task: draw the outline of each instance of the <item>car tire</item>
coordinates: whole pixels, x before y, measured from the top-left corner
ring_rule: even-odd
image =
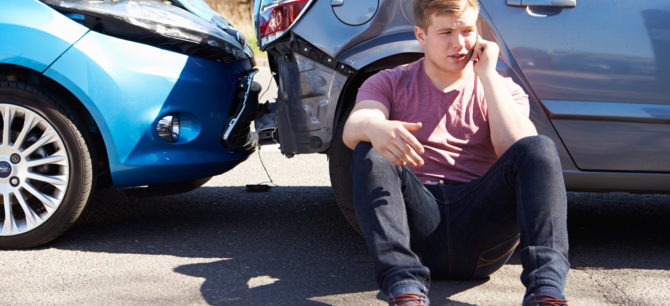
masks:
[[[58,237],[76,221],[86,205],[94,185],[93,166],[90,150],[83,125],[72,110],[56,96],[45,90],[20,82],[0,82],[0,178],[0,188],[2,195],[2,206],[0,210],[0,248],[27,248],[44,244]]]
[[[331,184],[334,196],[340,210],[345,218],[356,231],[361,232],[360,227],[358,223],[353,204],[353,198],[351,172],[351,160],[353,151],[346,146],[342,140],[343,127],[353,106],[351,104],[343,113],[335,129],[328,153],[329,169]]]

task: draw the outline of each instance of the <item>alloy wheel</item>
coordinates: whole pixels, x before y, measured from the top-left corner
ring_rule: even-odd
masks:
[[[68,153],[61,137],[50,123],[38,114],[27,108],[21,106],[9,104],[0,104],[0,172],[0,192],[2,196],[2,209],[0,209],[0,236],[13,236],[22,234],[30,231],[41,225],[53,215],[61,204],[68,188],[70,167],[68,160]]]

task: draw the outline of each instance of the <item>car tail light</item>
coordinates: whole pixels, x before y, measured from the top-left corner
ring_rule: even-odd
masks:
[[[278,38],[290,28],[300,16],[301,12],[305,9],[310,0],[263,0],[261,4],[258,24],[258,28],[261,48]]]

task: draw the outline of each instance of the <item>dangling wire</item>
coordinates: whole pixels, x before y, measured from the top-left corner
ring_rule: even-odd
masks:
[[[272,72],[270,72],[270,77],[267,85],[265,89],[259,96],[259,101],[262,101],[262,97],[266,94],[269,89],[271,84],[274,79]]]
[[[258,157],[264,171],[269,181],[262,182],[257,184],[247,184],[245,189],[249,192],[266,192],[270,190],[272,186],[279,186],[274,183],[262,159],[260,152],[262,146],[258,146],[257,153],[258,151]],[[259,101],[262,100],[263,96],[267,93],[274,78],[271,72],[271,76],[265,89],[259,96]]]
[[[269,181],[267,181],[259,183],[260,184],[266,184],[268,183],[273,185],[271,186],[278,186],[278,185],[274,183],[268,171],[265,166],[260,153],[261,148],[259,145],[258,150],[258,156],[261,164]]]
[[[263,182],[259,184],[271,183],[273,186],[277,186],[273,181],[268,172],[265,166],[260,153],[261,149],[262,146],[258,146],[258,151],[257,149],[259,160],[267,176],[269,181]],[[265,89],[261,94],[259,97],[259,100],[267,93],[269,89],[272,82],[273,82],[274,78],[271,71],[270,72],[270,77],[267,84]]]
[[[246,184],[246,191],[249,192],[266,192],[270,190],[273,186],[279,186],[274,183],[267,170],[262,160],[262,158],[260,152],[260,147],[258,147],[258,156],[261,164],[269,181],[262,182],[257,184]]]

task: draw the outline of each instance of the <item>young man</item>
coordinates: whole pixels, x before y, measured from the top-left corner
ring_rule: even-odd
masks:
[[[503,78],[495,70],[499,49],[496,43],[484,40],[478,35],[476,25],[479,9],[476,0],[414,0],[416,24],[415,35],[425,52],[424,58],[416,62],[380,72],[361,85],[355,106],[344,128],[343,142],[354,151],[352,165],[354,204],[358,220],[370,251],[374,258],[377,281],[392,305],[429,304],[426,294],[431,277],[446,279],[469,279],[484,278],[505,263],[518,244],[523,268],[521,279],[527,289],[523,301],[524,305],[565,305],[563,291],[568,268],[567,203],[560,164],[554,143],[547,137],[539,136],[529,118],[528,96],[510,79]]]

